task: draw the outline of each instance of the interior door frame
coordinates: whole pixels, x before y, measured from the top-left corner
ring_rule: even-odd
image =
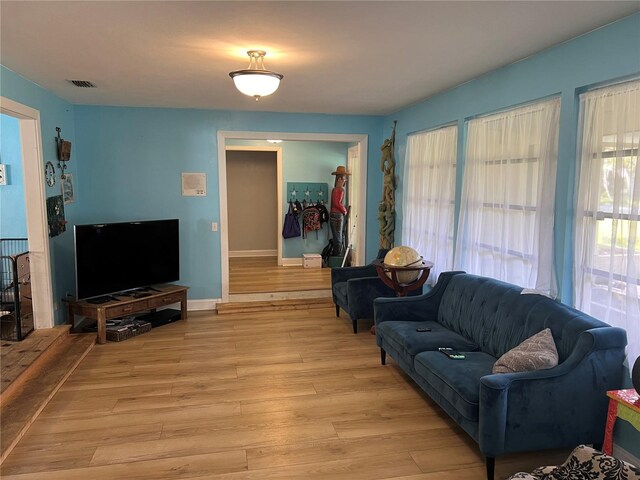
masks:
[[[360,217],[362,216],[363,206],[360,202],[360,184],[348,183],[348,189],[350,185],[357,185],[356,189],[357,197],[353,202],[352,206],[352,210],[349,221],[351,225],[349,227],[349,234],[351,234],[351,230],[355,223],[354,236],[356,238],[349,238],[349,242],[355,245],[355,257],[360,259],[360,250],[364,250],[364,240],[363,233],[367,229],[359,228]],[[356,165],[352,173],[359,176],[362,166],[362,158],[360,152],[360,147],[358,144],[350,146],[347,151],[347,167],[349,170],[352,160]],[[359,263],[356,261],[353,265],[363,265],[364,259]],[[354,156],[351,155],[354,150],[358,153]],[[353,208],[353,204],[355,204],[355,209]],[[351,202],[351,195],[350,197],[350,204]]]
[[[282,204],[282,148],[277,146],[225,146],[225,159],[224,163],[225,187],[225,197],[226,195],[226,167],[227,163],[226,154],[227,151],[245,151],[268,152],[276,152],[276,167],[277,185],[276,189],[277,203],[277,208],[276,210],[277,216],[274,220],[278,226],[283,213]],[[277,234],[277,262],[280,267],[282,264],[282,236]],[[228,228],[223,229],[226,232],[228,240]],[[226,202],[227,208],[228,206],[228,202]]]
[[[44,169],[40,115],[39,111],[10,99],[0,96],[0,113],[19,119],[22,162],[24,175],[25,203],[32,286],[34,325],[34,329],[52,328],[55,324],[47,216],[46,215],[46,198],[44,186]]]
[[[221,302],[229,302],[229,265],[228,224],[227,197],[226,170],[226,139],[255,140],[279,139],[285,141],[303,141],[326,142],[355,143],[359,144],[360,158],[359,197],[359,202],[361,206],[361,218],[358,223],[358,231],[355,236],[361,240],[364,247],[366,240],[366,200],[367,178],[367,156],[368,134],[331,134],[309,133],[273,132],[243,131],[232,131],[218,130],[217,138],[220,220],[220,255],[221,277]],[[359,252],[356,252],[355,265],[364,265],[365,248],[361,248]],[[281,254],[281,238],[279,238],[279,250]],[[282,217],[281,213],[278,221],[280,224]],[[281,210],[283,202],[279,202]]]

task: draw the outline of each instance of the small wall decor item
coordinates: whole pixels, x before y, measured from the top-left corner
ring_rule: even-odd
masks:
[[[190,173],[182,172],[182,196],[206,196],[206,173]]]
[[[0,185],[7,185],[7,174],[6,165],[2,164],[0,164]]]
[[[49,187],[53,187],[55,185],[56,181],[55,174],[55,170],[54,166],[52,162],[48,161],[45,165],[45,178],[46,182]]]
[[[61,129],[58,127],[56,127],[57,137],[55,137],[56,142],[57,146],[58,160],[58,166],[61,171],[61,179],[65,179],[65,174],[64,172],[67,167],[66,162],[70,160],[71,152],[71,142],[63,140],[60,135]]]
[[[68,174],[61,178],[61,186],[63,199],[65,205],[73,203],[75,200],[75,195],[73,181],[73,174]]]
[[[64,201],[62,195],[59,195],[47,198],[47,214],[49,229],[49,237],[54,237],[66,231],[66,222],[64,211]]]

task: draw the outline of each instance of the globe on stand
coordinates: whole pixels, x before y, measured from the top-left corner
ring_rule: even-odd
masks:
[[[399,246],[391,249],[385,256],[383,261],[384,265],[392,267],[417,267],[421,266],[422,258],[416,250],[407,246]],[[405,272],[400,271],[396,272],[398,282],[402,284],[409,284],[417,280],[420,274],[420,270],[409,270]],[[390,270],[385,272],[387,277],[392,278]]]
[[[404,246],[398,246],[390,250],[385,256],[384,260],[376,259],[371,263],[376,269],[378,276],[386,286],[394,290],[397,297],[404,297],[410,292],[421,289],[429,276],[433,263],[429,261],[424,261],[417,251],[410,247]],[[375,324],[371,329],[371,333],[375,335]]]

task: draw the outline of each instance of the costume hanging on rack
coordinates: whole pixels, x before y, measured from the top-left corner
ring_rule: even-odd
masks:
[[[321,224],[328,223],[329,221],[329,212],[325,205],[324,206],[324,202],[318,201],[315,206],[318,210],[320,215],[320,220]]]
[[[307,238],[307,232],[312,231],[316,231],[316,236],[318,236],[317,230],[321,230],[322,227],[320,219],[320,213],[314,204],[306,207],[303,211],[302,217],[303,229],[303,238]]]

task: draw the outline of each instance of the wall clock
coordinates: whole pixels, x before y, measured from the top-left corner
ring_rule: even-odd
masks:
[[[45,166],[45,176],[46,182],[49,187],[53,187],[54,186],[56,181],[55,176],[55,171],[54,166],[52,162],[48,161]]]

